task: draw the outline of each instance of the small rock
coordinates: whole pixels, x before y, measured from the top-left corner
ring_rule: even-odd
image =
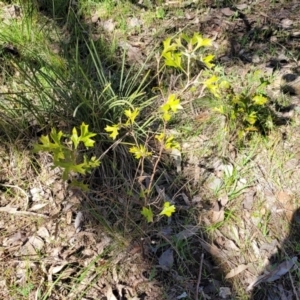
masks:
[[[227,299],[230,295],[231,297],[231,292],[230,288],[226,287],[220,287],[219,296],[223,299]]]
[[[97,15],[93,15],[91,19],[92,23],[97,23],[99,19],[99,16]]]
[[[209,181],[207,185],[207,186],[209,189],[214,191],[218,189],[222,186],[223,180],[221,178],[214,176],[216,175],[211,175],[209,179]]]
[[[252,58],[252,62],[257,64],[258,63],[260,62],[260,59],[258,55],[254,55]]]
[[[292,26],[293,22],[292,20],[288,19],[282,19],[281,22],[282,27],[285,29],[290,28]]]

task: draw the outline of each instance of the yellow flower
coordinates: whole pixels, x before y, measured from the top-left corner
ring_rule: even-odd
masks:
[[[172,134],[167,140],[165,144],[165,149],[169,150],[170,149],[178,149],[179,151],[180,147],[180,146],[178,142],[174,141],[174,137]]]
[[[216,98],[220,98],[220,89],[218,83],[217,85],[217,81],[220,79],[217,76],[213,75],[212,77],[204,81],[204,85]]]
[[[163,206],[163,209],[159,215],[167,215],[165,216],[169,217],[174,213],[176,209],[174,205],[170,205],[170,202],[165,202]]]
[[[222,105],[218,107],[214,107],[213,110],[218,113],[223,114],[225,113],[224,106],[222,106]]]
[[[166,112],[164,112],[163,116],[163,120],[167,122],[168,121],[172,118],[171,117],[170,113]]]
[[[214,55],[210,55],[206,56],[204,59],[203,57],[203,62],[209,69],[213,67],[215,64],[214,64],[210,62],[214,59]]]
[[[206,47],[211,46],[212,42],[211,39],[207,38],[203,38],[201,34],[195,32],[191,40],[192,45],[196,45],[197,46],[193,49],[194,51],[201,47]]]
[[[110,132],[112,133],[109,135],[114,141],[119,133],[120,126],[119,124],[115,124],[111,126],[107,125],[104,129],[105,131],[109,133]]]
[[[168,99],[166,104],[169,105],[170,108],[173,112],[177,112],[178,109],[183,109],[183,108],[180,104],[180,100],[178,99],[176,99],[176,95],[175,94],[171,94]]]
[[[126,123],[126,125],[129,125],[130,123],[133,124],[136,118],[139,114],[139,111],[136,107],[132,112],[131,109],[125,110],[124,113],[125,115],[128,119]]]
[[[151,209],[152,208],[148,208],[144,207],[143,208],[141,212],[142,215],[146,218],[148,223],[154,222],[153,221],[153,213]]]
[[[256,112],[251,112],[251,114],[249,114],[246,118],[246,120],[249,124],[254,125],[257,120]]]
[[[266,97],[263,97],[262,95],[258,95],[256,96],[251,100],[253,100],[255,104],[259,105],[263,105],[268,101]]]
[[[226,90],[230,89],[231,86],[229,82],[225,80],[223,80],[219,85],[220,88]]]
[[[137,146],[132,146],[129,150],[130,153],[133,153],[136,159],[140,159],[142,157],[144,158],[152,155],[152,153],[147,151],[144,145],[139,145]]]
[[[171,111],[175,113],[176,113],[178,109],[183,109],[183,108],[180,104],[180,99],[177,99],[175,94],[171,94],[168,98],[167,102],[165,104],[161,105],[160,109],[163,113],[163,118],[166,122],[170,120],[171,118],[170,110]]]
[[[160,133],[159,135],[155,135],[155,137],[159,142],[163,142],[165,135],[164,133]]]
[[[213,75],[212,77],[204,81],[204,86],[208,88],[212,85],[216,83],[219,79],[216,75]]]

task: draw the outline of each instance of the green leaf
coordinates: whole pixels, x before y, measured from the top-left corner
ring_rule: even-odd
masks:
[[[57,132],[55,128],[52,128],[51,131],[50,136],[54,142],[55,144],[60,145],[61,145],[61,139],[63,135],[62,131]]]
[[[205,38],[203,38],[201,34],[197,33],[194,33],[194,34],[191,40],[192,45],[196,45],[196,48],[195,46],[194,51],[200,48],[201,47],[206,47],[211,46],[212,42],[211,43],[211,39]]]
[[[70,184],[70,186],[80,188],[82,191],[87,192],[89,191],[89,188],[87,184],[85,184],[82,182],[76,180],[72,180]]]
[[[183,109],[183,108],[180,103],[180,99],[177,98],[175,94],[170,94],[166,103],[161,106],[160,109],[165,113],[169,112],[170,110],[174,112],[177,112],[178,109]]]
[[[144,208],[142,209],[141,213],[146,219],[148,223],[153,222],[153,213],[151,209],[151,208],[142,207]]]
[[[181,57],[182,55],[179,51],[178,53],[174,52],[166,52],[168,53],[164,53],[163,56],[165,59],[165,65],[167,66],[174,67],[180,69],[182,69],[181,61]]]
[[[180,150],[180,146],[178,142],[176,141],[174,141],[174,137],[172,134],[166,141],[165,145],[165,149],[175,149]]]
[[[163,116],[163,120],[166,122],[168,122],[171,118],[171,114],[168,112],[164,112]]]
[[[98,167],[100,164],[100,160],[98,159],[94,156],[90,159],[89,163],[89,167],[92,168]]]
[[[170,205],[170,202],[165,202],[163,206],[163,209],[159,215],[167,215],[165,216],[169,217],[174,213],[176,209],[174,205]]]
[[[96,133],[89,132],[88,127],[90,125],[87,125],[83,122],[80,127],[81,134],[80,137],[80,141],[82,141],[87,148],[89,147],[93,147],[95,142],[95,141],[90,138],[97,135],[96,134]]]
[[[74,145],[74,147],[76,150],[79,144],[80,140],[80,138],[78,136],[77,129],[74,127],[72,131],[72,135],[71,138],[70,138]]]
[[[139,114],[139,109],[135,108],[132,112],[131,109],[125,110],[124,113],[125,115],[128,119],[126,123],[126,125],[132,124],[134,123],[136,118]]]
[[[184,33],[182,33],[180,37],[184,40],[185,40],[187,44],[189,44],[192,38],[187,35]]]
[[[170,108],[173,112],[177,112],[178,109],[183,109],[183,108],[180,103],[180,99],[176,98],[176,95],[175,94],[171,94],[168,98],[166,105],[167,104],[168,104]]]
[[[104,129],[106,132],[110,132],[111,134],[109,135],[114,141],[119,133],[120,125],[116,124],[115,124],[111,126],[107,125]]]
[[[173,43],[172,45],[171,43],[171,39],[170,37],[168,38],[164,41],[163,42],[163,50],[162,55],[163,55],[168,52],[172,51],[176,51],[177,49],[177,45]]]
[[[147,151],[146,147],[143,145],[139,145],[135,146],[132,146],[129,150],[130,153],[133,153],[136,159],[145,158],[152,155],[152,153]]]
[[[203,58],[203,62],[209,69],[213,67],[214,65],[214,64],[210,62],[214,59],[215,56],[211,54],[212,55],[207,55],[207,56]]]
[[[65,157],[64,152],[67,148],[62,145],[60,140],[62,136],[63,135],[61,131],[57,133],[55,129],[52,129],[50,134],[51,138],[54,142],[55,143],[51,142],[48,135],[47,136],[41,135],[40,140],[41,144],[35,144],[34,147],[34,152],[42,151],[45,152],[49,152],[53,154],[54,156],[54,160],[64,159]]]
[[[256,112],[252,111],[254,112],[252,112],[248,115],[246,116],[246,120],[249,124],[254,125],[257,119]]]

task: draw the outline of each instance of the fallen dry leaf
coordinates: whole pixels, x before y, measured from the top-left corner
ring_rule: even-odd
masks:
[[[294,22],[292,20],[288,19],[282,19],[281,22],[282,28],[286,29],[291,27],[292,26]]]
[[[230,271],[225,277],[227,279],[231,278],[237,275],[247,269],[249,265],[242,264],[238,266]]]
[[[213,208],[212,213],[211,219],[213,223],[217,223],[223,221],[225,217],[224,209],[221,204],[217,201],[214,204]]]
[[[225,207],[229,200],[227,193],[226,195],[222,195],[221,198],[220,196],[218,200],[222,207]]]
[[[229,17],[235,14],[235,12],[228,7],[224,7],[226,8],[221,9],[221,11],[225,16]]]
[[[231,251],[239,252],[240,250],[232,240],[226,239],[225,241],[224,248],[227,250],[233,250]]]
[[[272,271],[267,275],[265,280],[264,281],[268,282],[272,282],[278,279],[282,276],[286,274],[294,265],[297,261],[297,257],[293,257],[293,258],[280,264]]]
[[[170,155],[175,161],[177,173],[181,173],[182,169],[181,167],[182,161],[181,152],[177,149],[171,149],[171,151]]]
[[[163,252],[159,258],[159,263],[160,267],[161,267],[165,270],[170,270],[172,268],[174,261],[173,250],[170,248]]]
[[[288,272],[294,266],[297,261],[297,257],[293,257],[293,258],[284,262],[280,264],[273,270],[269,273],[259,276],[248,286],[247,291],[254,289],[252,288],[263,282],[272,282],[277,280]]]
[[[244,10],[249,7],[248,4],[244,3],[242,4],[237,4],[236,7],[238,10]]]
[[[191,203],[188,197],[185,193],[181,193],[181,195],[186,205],[189,206],[191,205]]]
[[[35,204],[28,210],[32,211],[36,211],[48,205],[50,203],[48,202],[46,203],[41,203]]]
[[[178,241],[189,238],[190,237],[196,234],[199,229],[197,226],[187,226],[189,227],[184,230],[183,230],[177,234],[176,234],[175,238],[176,236],[177,241]]]

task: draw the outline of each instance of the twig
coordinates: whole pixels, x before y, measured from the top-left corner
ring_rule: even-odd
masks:
[[[296,289],[295,288],[291,274],[291,272],[287,272],[289,273],[289,276],[293,290],[294,294],[295,294],[296,300],[299,300],[298,293]]]
[[[152,173],[150,179],[148,190],[151,191],[151,190],[153,183],[155,174],[159,163],[161,159],[164,148],[162,145],[161,145],[157,160],[155,161]],[[166,130],[166,122],[164,122],[164,127],[163,131],[165,134]]]
[[[198,278],[196,288],[195,300],[198,300],[199,291],[199,287],[201,280],[202,273],[203,261],[204,257],[204,253],[201,254],[201,259],[200,264]]]
[[[8,206],[4,207],[0,207],[0,212],[4,212],[17,215],[26,215],[40,217],[45,218],[49,218],[49,216],[37,213],[25,211],[18,211],[17,208],[11,207],[7,207]]]

